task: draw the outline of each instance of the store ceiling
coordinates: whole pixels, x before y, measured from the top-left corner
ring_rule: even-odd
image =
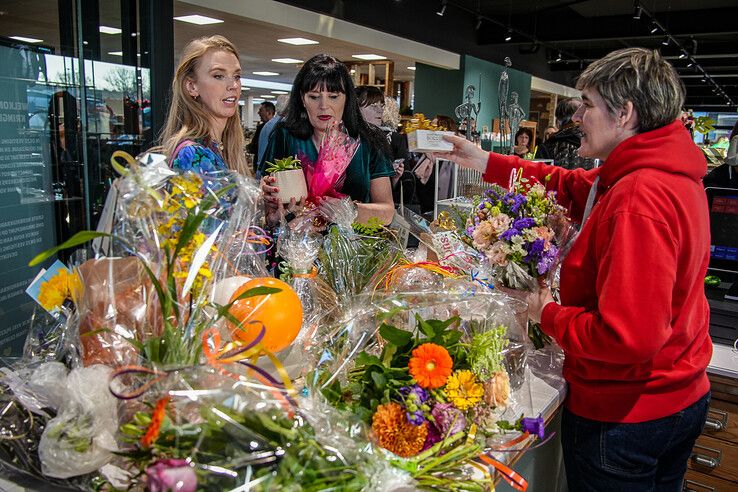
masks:
[[[640,0],[643,9],[639,19],[634,19],[634,0],[427,0],[376,0],[369,2],[354,0],[278,0],[285,3],[335,16],[345,20],[452,51],[500,63],[508,56],[513,60],[513,66],[547,80],[573,85],[576,77],[589,62],[619,48],[637,46],[659,49],[676,67],[687,89],[687,106],[699,110],[735,110],[738,102],[738,0]],[[663,44],[665,37],[664,29],[672,36],[667,47]],[[686,50],[688,56],[681,58],[676,43]],[[509,26],[513,31],[512,40],[506,41]],[[660,28],[652,33],[654,19]],[[444,16],[438,15],[445,2]]]
[[[182,50],[189,40],[202,36],[220,34],[232,41],[240,52],[242,67],[246,77],[291,84],[300,67],[300,64],[283,64],[270,61],[276,58],[293,58],[305,61],[318,53],[328,53],[345,62],[360,62],[351,55],[371,53],[381,55],[394,62],[394,79],[401,81],[414,79],[414,74],[407,66],[414,67],[415,60],[392,53],[313,34],[306,33],[283,27],[196,6],[184,2],[174,1],[175,17],[193,14],[199,14],[223,20],[224,23],[200,26],[181,22],[175,22],[175,59],[179,59]],[[302,37],[320,42],[316,45],[296,46],[278,42],[277,39]],[[267,71],[279,73],[279,76],[264,77],[253,75],[253,71]]]

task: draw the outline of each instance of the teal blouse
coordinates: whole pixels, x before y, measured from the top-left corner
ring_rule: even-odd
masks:
[[[377,178],[393,176],[395,172],[388,157],[378,150],[361,142],[357,151],[347,169],[343,186],[339,191],[350,196],[352,200],[367,203],[371,202],[370,189],[370,181]],[[302,155],[313,162],[317,160],[318,152],[311,138],[304,140],[292,136],[286,128],[280,126],[271,134],[266,151],[262,160],[259,164],[259,175],[264,175],[266,163],[289,156]]]

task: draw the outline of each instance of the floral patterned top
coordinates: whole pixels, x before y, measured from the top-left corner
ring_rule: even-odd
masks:
[[[175,154],[171,164],[173,168],[184,171],[191,171],[201,174],[212,174],[221,173],[228,170],[228,168],[214,141],[207,144],[203,141],[199,140],[186,140],[175,149]]]

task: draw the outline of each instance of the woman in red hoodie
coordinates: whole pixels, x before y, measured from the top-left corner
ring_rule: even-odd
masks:
[[[570,386],[562,422],[562,442],[569,489],[600,491],[680,490],[693,444],[703,427],[709,402],[709,382],[705,372],[713,350],[708,331],[709,309],[703,285],[709,258],[709,222],[706,198],[700,182],[707,164],[678,118],[684,101],[684,87],[672,66],[655,51],[632,47],[612,53],[588,66],[577,83],[584,102],[573,118],[583,132],[579,155],[603,160],[601,168],[568,170],[485,152],[463,139],[449,137],[455,148],[442,157],[481,171],[487,181],[507,184],[511,170],[520,167],[528,178],[535,178],[557,192],[559,200],[569,208],[572,218],[581,224],[581,233],[561,266],[559,305],[546,288],[530,297],[530,317],[563,348],[566,356],[563,373]]]

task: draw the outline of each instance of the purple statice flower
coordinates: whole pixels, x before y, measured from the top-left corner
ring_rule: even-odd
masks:
[[[513,227],[504,232],[499,236],[501,240],[509,241],[513,238],[512,237],[520,235],[520,230],[516,229]]]
[[[426,421],[425,412],[422,406],[425,405],[430,397],[429,393],[424,389],[417,385],[413,385],[411,386],[403,386],[399,391],[403,398],[406,411],[406,415],[409,422],[414,425],[421,425]],[[425,410],[429,410],[427,406]]]
[[[558,250],[555,246],[551,245],[548,250],[543,253],[536,266],[539,274],[543,274],[549,271],[555,262],[558,255]]]
[[[535,219],[531,218],[519,218],[514,221],[512,227],[516,229],[521,230],[533,227],[536,225]]]
[[[517,213],[522,206],[527,202],[527,198],[523,195],[511,193],[507,193],[502,199],[503,203],[509,206],[512,213]]]

